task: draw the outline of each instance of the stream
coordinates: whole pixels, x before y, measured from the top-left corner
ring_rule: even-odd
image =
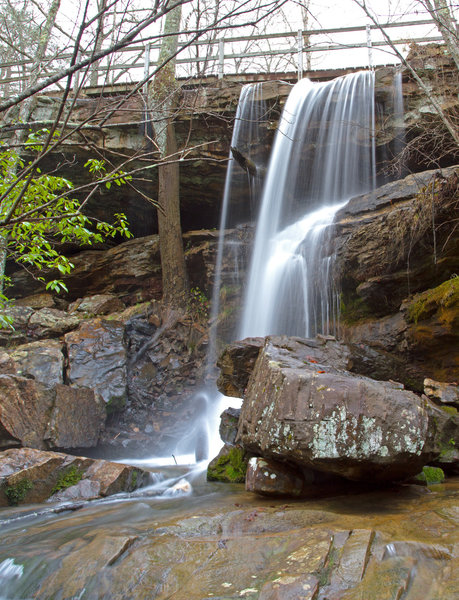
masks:
[[[459,504],[459,477],[429,488],[416,485],[400,485],[384,490],[364,490],[325,498],[296,501],[258,497],[247,493],[241,484],[206,483],[203,463],[196,465],[150,466],[155,482],[137,492],[68,506],[40,505],[1,509],[0,516],[1,537],[0,564],[0,599],[159,599],[190,600],[206,598],[279,600],[386,599],[453,600],[459,595]]]

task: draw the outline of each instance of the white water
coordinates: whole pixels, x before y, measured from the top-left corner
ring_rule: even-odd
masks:
[[[328,229],[337,210],[353,196],[369,191],[374,184],[374,151],[372,142],[374,117],[374,74],[369,72],[361,72],[324,83],[313,83],[308,80],[300,80],[290,93],[282,115],[271,156],[257,229],[239,337],[285,334],[309,337],[321,333],[332,333],[336,330],[337,312],[337,298],[332,286],[330,269],[332,260],[326,247]]]

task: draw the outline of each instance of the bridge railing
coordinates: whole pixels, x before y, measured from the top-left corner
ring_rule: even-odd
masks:
[[[355,67],[373,67],[386,64],[396,64],[398,60],[391,49],[390,43],[405,53],[411,43],[423,44],[442,40],[432,19],[389,23],[381,25],[391,42],[386,40],[378,27],[373,25],[326,29],[312,29],[197,41],[184,46],[177,60],[177,77],[215,76],[219,78],[232,74],[255,73],[282,73],[296,71],[300,79],[305,70]],[[152,70],[158,59],[160,45],[139,42],[92,65],[89,71],[76,73],[75,82],[90,87],[143,81]],[[0,96],[4,97],[21,89],[26,81],[32,65],[32,59],[13,62],[0,62]],[[70,54],[57,54],[42,62],[41,75],[47,78],[68,64]]]

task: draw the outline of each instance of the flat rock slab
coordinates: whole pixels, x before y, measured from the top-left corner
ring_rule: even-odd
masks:
[[[70,515],[60,523],[51,523],[52,541],[44,546],[48,554],[41,559],[47,567],[40,570],[28,595],[39,598],[60,598],[69,600],[78,597],[141,600],[152,598],[159,600],[201,600],[205,598],[263,600],[390,600],[397,598],[456,600],[459,589],[457,551],[458,515],[452,493],[419,495],[410,488],[400,487],[396,491],[330,499],[325,503],[317,501],[287,505],[273,499],[255,504],[248,501],[247,495],[236,494],[214,504],[203,496],[201,505],[187,508],[185,516],[156,509],[146,501],[135,508],[135,520],[128,522],[129,506],[124,504],[124,520],[114,529],[113,507],[108,511],[106,523],[99,512],[93,518],[84,511]],[[13,556],[19,564],[30,558],[30,548],[15,549]],[[36,537],[44,527],[40,524],[23,535]],[[19,544],[14,531],[5,541]]]
[[[126,465],[108,461],[72,456],[56,452],[43,451],[27,448],[5,450],[0,455],[0,505],[38,503],[48,501],[56,501],[103,497],[122,492],[130,492],[148,482],[149,475],[146,471]]]

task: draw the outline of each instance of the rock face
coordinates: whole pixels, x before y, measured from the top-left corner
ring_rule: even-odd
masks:
[[[0,505],[32,503],[73,499],[105,497],[123,491],[131,491],[147,482],[149,474],[139,469],[111,462],[67,455],[55,452],[47,452],[26,448],[6,450],[0,454]]]
[[[76,389],[60,384],[49,387],[30,379],[16,375],[0,374],[0,448],[7,448],[21,445],[36,449],[57,448],[78,448],[95,446],[104,427],[106,417],[105,408],[95,396],[93,391],[88,389]]]
[[[249,380],[241,412],[236,442],[255,455],[285,461],[299,466],[332,473],[354,480],[387,481],[405,478],[420,471],[423,465],[440,456],[451,438],[459,442],[459,419],[454,415],[447,415],[424,398],[404,389],[401,384],[373,380],[366,377],[353,375],[345,370],[351,356],[349,349],[332,339],[302,340],[296,338],[272,337],[266,339]]]
[[[45,436],[49,448],[79,448],[96,446],[105,423],[106,417],[105,407],[102,401],[98,399],[93,390],[88,388],[76,388],[59,384],[54,387],[53,394],[53,404]]]
[[[373,315],[382,317],[398,310],[403,300],[411,294],[434,286],[450,278],[457,271],[458,257],[459,233],[453,222],[459,211],[457,180],[458,166],[442,169],[441,178],[436,177],[437,171],[428,171],[414,174],[382,186],[372,193],[354,198],[336,214],[333,238],[333,251],[336,255],[335,268],[335,277],[339,279],[343,295],[343,318]],[[432,219],[435,223],[436,236],[433,231]]]
[[[38,385],[32,380],[15,375],[0,375],[0,447],[8,447],[16,445],[23,445],[41,449],[45,448],[44,440],[48,419],[48,413],[51,403],[50,397],[42,387]]]
[[[63,383],[64,363],[63,347],[62,343],[56,340],[42,340],[18,346],[10,354],[11,358],[16,362],[18,374],[27,377],[32,377],[47,387],[53,387],[54,385]]]
[[[124,342],[124,325],[118,322],[100,319],[95,319],[81,324],[78,330],[65,335],[65,342],[68,354],[68,364],[67,377],[69,384],[75,387],[90,388],[103,399],[109,411],[118,410],[124,406],[127,396],[126,363],[126,348]]]

